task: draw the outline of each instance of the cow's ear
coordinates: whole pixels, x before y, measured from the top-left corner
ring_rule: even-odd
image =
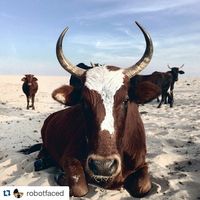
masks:
[[[26,78],[24,76],[21,80],[21,81],[25,81]]]
[[[130,100],[135,102],[139,104],[143,104],[147,103],[156,98],[161,94],[161,89],[156,85],[148,81],[143,81],[143,82],[135,84],[131,84],[129,90],[129,96]]]
[[[65,106],[70,106],[80,103],[81,93],[81,91],[76,89],[72,86],[66,85],[64,85],[58,88],[59,89],[54,90],[52,94],[52,98],[62,104],[67,105]]]
[[[35,81],[39,80],[35,77],[33,77],[33,80]]]
[[[180,69],[178,73],[180,74],[184,74],[185,72],[181,70]]]

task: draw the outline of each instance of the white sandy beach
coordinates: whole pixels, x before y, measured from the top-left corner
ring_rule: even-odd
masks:
[[[168,105],[164,105],[159,109],[157,109],[157,102],[155,101],[140,107],[147,137],[147,160],[149,164],[149,170],[151,174],[154,187],[151,193],[143,199],[164,200],[180,200],[178,199],[193,200],[200,199],[200,78],[181,78],[175,85],[174,95],[175,99],[174,108],[170,108]],[[22,82],[21,81],[22,76],[0,76],[0,89],[1,93],[0,100],[0,185],[14,185],[18,186],[25,185],[57,185],[54,181],[55,168],[51,168],[40,172],[34,172],[33,167],[34,160],[38,152],[28,155],[24,155],[16,151],[26,147],[41,142],[40,131],[44,120],[49,114],[64,108],[63,106],[54,101],[51,97],[51,92],[56,88],[67,83],[67,77],[36,76],[38,79],[39,89],[36,95],[35,106],[36,110],[26,110],[26,99],[21,89]],[[80,199],[102,200],[125,200],[134,199],[124,190],[106,190],[94,186],[90,186],[90,192],[85,196]],[[75,200],[80,198],[71,198]]]

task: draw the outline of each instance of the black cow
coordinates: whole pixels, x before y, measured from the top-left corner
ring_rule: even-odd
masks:
[[[178,75],[180,74],[184,74],[185,72],[181,70],[180,69],[185,65],[183,64],[182,66],[178,67],[170,67],[168,64],[168,68],[171,69],[171,70],[166,73],[170,73],[172,76],[172,80],[170,86],[170,92],[171,100],[174,101],[173,92],[175,82],[178,81]],[[172,101],[172,105],[173,107],[173,103]]]
[[[158,106],[159,109],[165,100],[166,102],[166,98],[171,99],[170,97],[170,93],[169,95],[168,90],[172,81],[172,75],[168,73],[158,72],[153,72],[152,74],[148,75],[137,75],[132,78],[131,79],[131,84],[136,86],[141,83],[144,82],[148,81],[154,84],[160,88],[160,94],[157,96],[161,95],[162,97],[160,102]],[[137,96],[137,94],[132,93],[133,96]]]
[[[178,74],[184,74],[184,71],[180,70],[184,65],[178,68],[179,67],[175,67],[171,68],[168,64],[168,66],[171,70],[172,71],[162,72],[153,72],[152,74],[148,75],[138,75],[134,76],[131,80],[132,84],[136,85],[144,81],[149,81],[154,84],[158,86],[161,90],[159,91],[161,91],[160,96],[161,94],[161,100],[158,106],[159,109],[161,106],[164,102],[167,103],[167,99],[168,97],[168,102],[170,105],[170,107],[173,107],[174,99],[173,94],[174,84],[177,80],[178,82]],[[168,91],[170,88],[170,94]],[[157,96],[157,100],[159,101],[159,99]],[[134,93],[133,95],[135,95]]]

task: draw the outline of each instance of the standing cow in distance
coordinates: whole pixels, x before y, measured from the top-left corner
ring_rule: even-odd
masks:
[[[158,106],[159,109],[165,100],[166,102],[166,98],[170,99],[170,95],[168,91],[170,87],[171,81],[172,83],[172,78],[171,74],[164,72],[158,72],[156,71],[149,75],[137,75],[130,79],[131,83],[131,84],[136,86],[141,83],[144,82],[148,81],[160,88],[160,93],[156,98],[158,99],[161,94],[161,100]],[[134,93],[131,95],[135,95]]]
[[[31,74],[27,74],[20,80],[24,82],[22,86],[22,89],[26,96],[27,100],[27,108],[28,110],[31,106],[32,108],[33,109],[35,109],[34,103],[35,95],[38,89],[38,82],[37,84],[38,79]],[[30,99],[31,101],[31,105],[30,104]]]
[[[183,71],[179,69],[183,67],[183,64],[180,68],[176,67],[171,68],[168,66],[171,70],[172,71],[162,72],[158,72],[156,71],[149,75],[137,75],[131,78],[131,84],[137,86],[135,85],[140,84],[145,81],[148,81],[156,85],[160,88],[160,92],[162,92],[157,96],[161,95],[161,99],[158,107],[159,109],[164,102],[167,103],[167,101],[170,105],[170,107],[173,107],[174,99],[173,93],[174,85],[175,82],[178,81],[178,74],[184,74],[184,71]],[[159,97],[157,97],[158,103],[159,101]],[[135,93],[131,94],[134,95],[134,94]]]
[[[136,22],[145,37],[146,45],[145,51],[141,59],[135,64],[127,68],[123,68],[107,65],[86,70],[74,65],[65,58],[62,48],[62,44],[64,36],[68,29],[65,29],[61,34],[57,42],[56,51],[58,60],[63,68],[71,74],[80,79],[83,84],[78,93],[74,94],[75,87],[68,85],[63,86],[54,92],[54,98],[63,104],[72,106],[60,111],[51,114],[45,121],[41,131],[43,147],[37,158],[41,160],[49,155],[58,166],[63,170],[63,174],[56,176],[56,182],[60,185],[68,185],[70,189],[70,195],[79,197],[87,194],[88,190],[88,183],[96,184],[104,188],[115,189],[123,187],[134,197],[143,197],[151,190],[151,182],[148,170],[148,165],[145,160],[146,154],[146,143],[144,126],[138,110],[138,103],[145,103],[157,97],[160,92],[160,88],[148,81],[138,84],[137,87],[131,84],[130,79],[141,71],[148,65],[151,60],[153,52],[153,45],[150,35],[145,31],[143,27]],[[63,98],[61,102],[59,98]],[[130,95],[134,92],[135,95]],[[49,165],[45,164],[44,167]]]
[[[182,70],[179,70],[185,65],[183,64],[182,66],[178,67],[170,67],[168,64],[168,68],[171,69],[171,70],[167,72],[167,73],[171,74],[172,78],[172,80],[170,86],[170,96],[171,100],[170,100],[172,105],[171,107],[173,106],[174,100],[174,93],[173,95],[174,85],[177,80],[178,82],[178,76],[179,74],[183,74],[186,73]]]

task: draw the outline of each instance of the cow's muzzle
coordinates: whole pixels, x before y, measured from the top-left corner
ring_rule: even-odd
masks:
[[[89,172],[90,175],[98,177],[98,176],[105,177],[112,177],[116,175],[120,172],[121,168],[121,164],[119,156],[115,155],[107,157],[103,157],[98,155],[93,154],[89,156],[88,155],[87,164],[87,168]]]

